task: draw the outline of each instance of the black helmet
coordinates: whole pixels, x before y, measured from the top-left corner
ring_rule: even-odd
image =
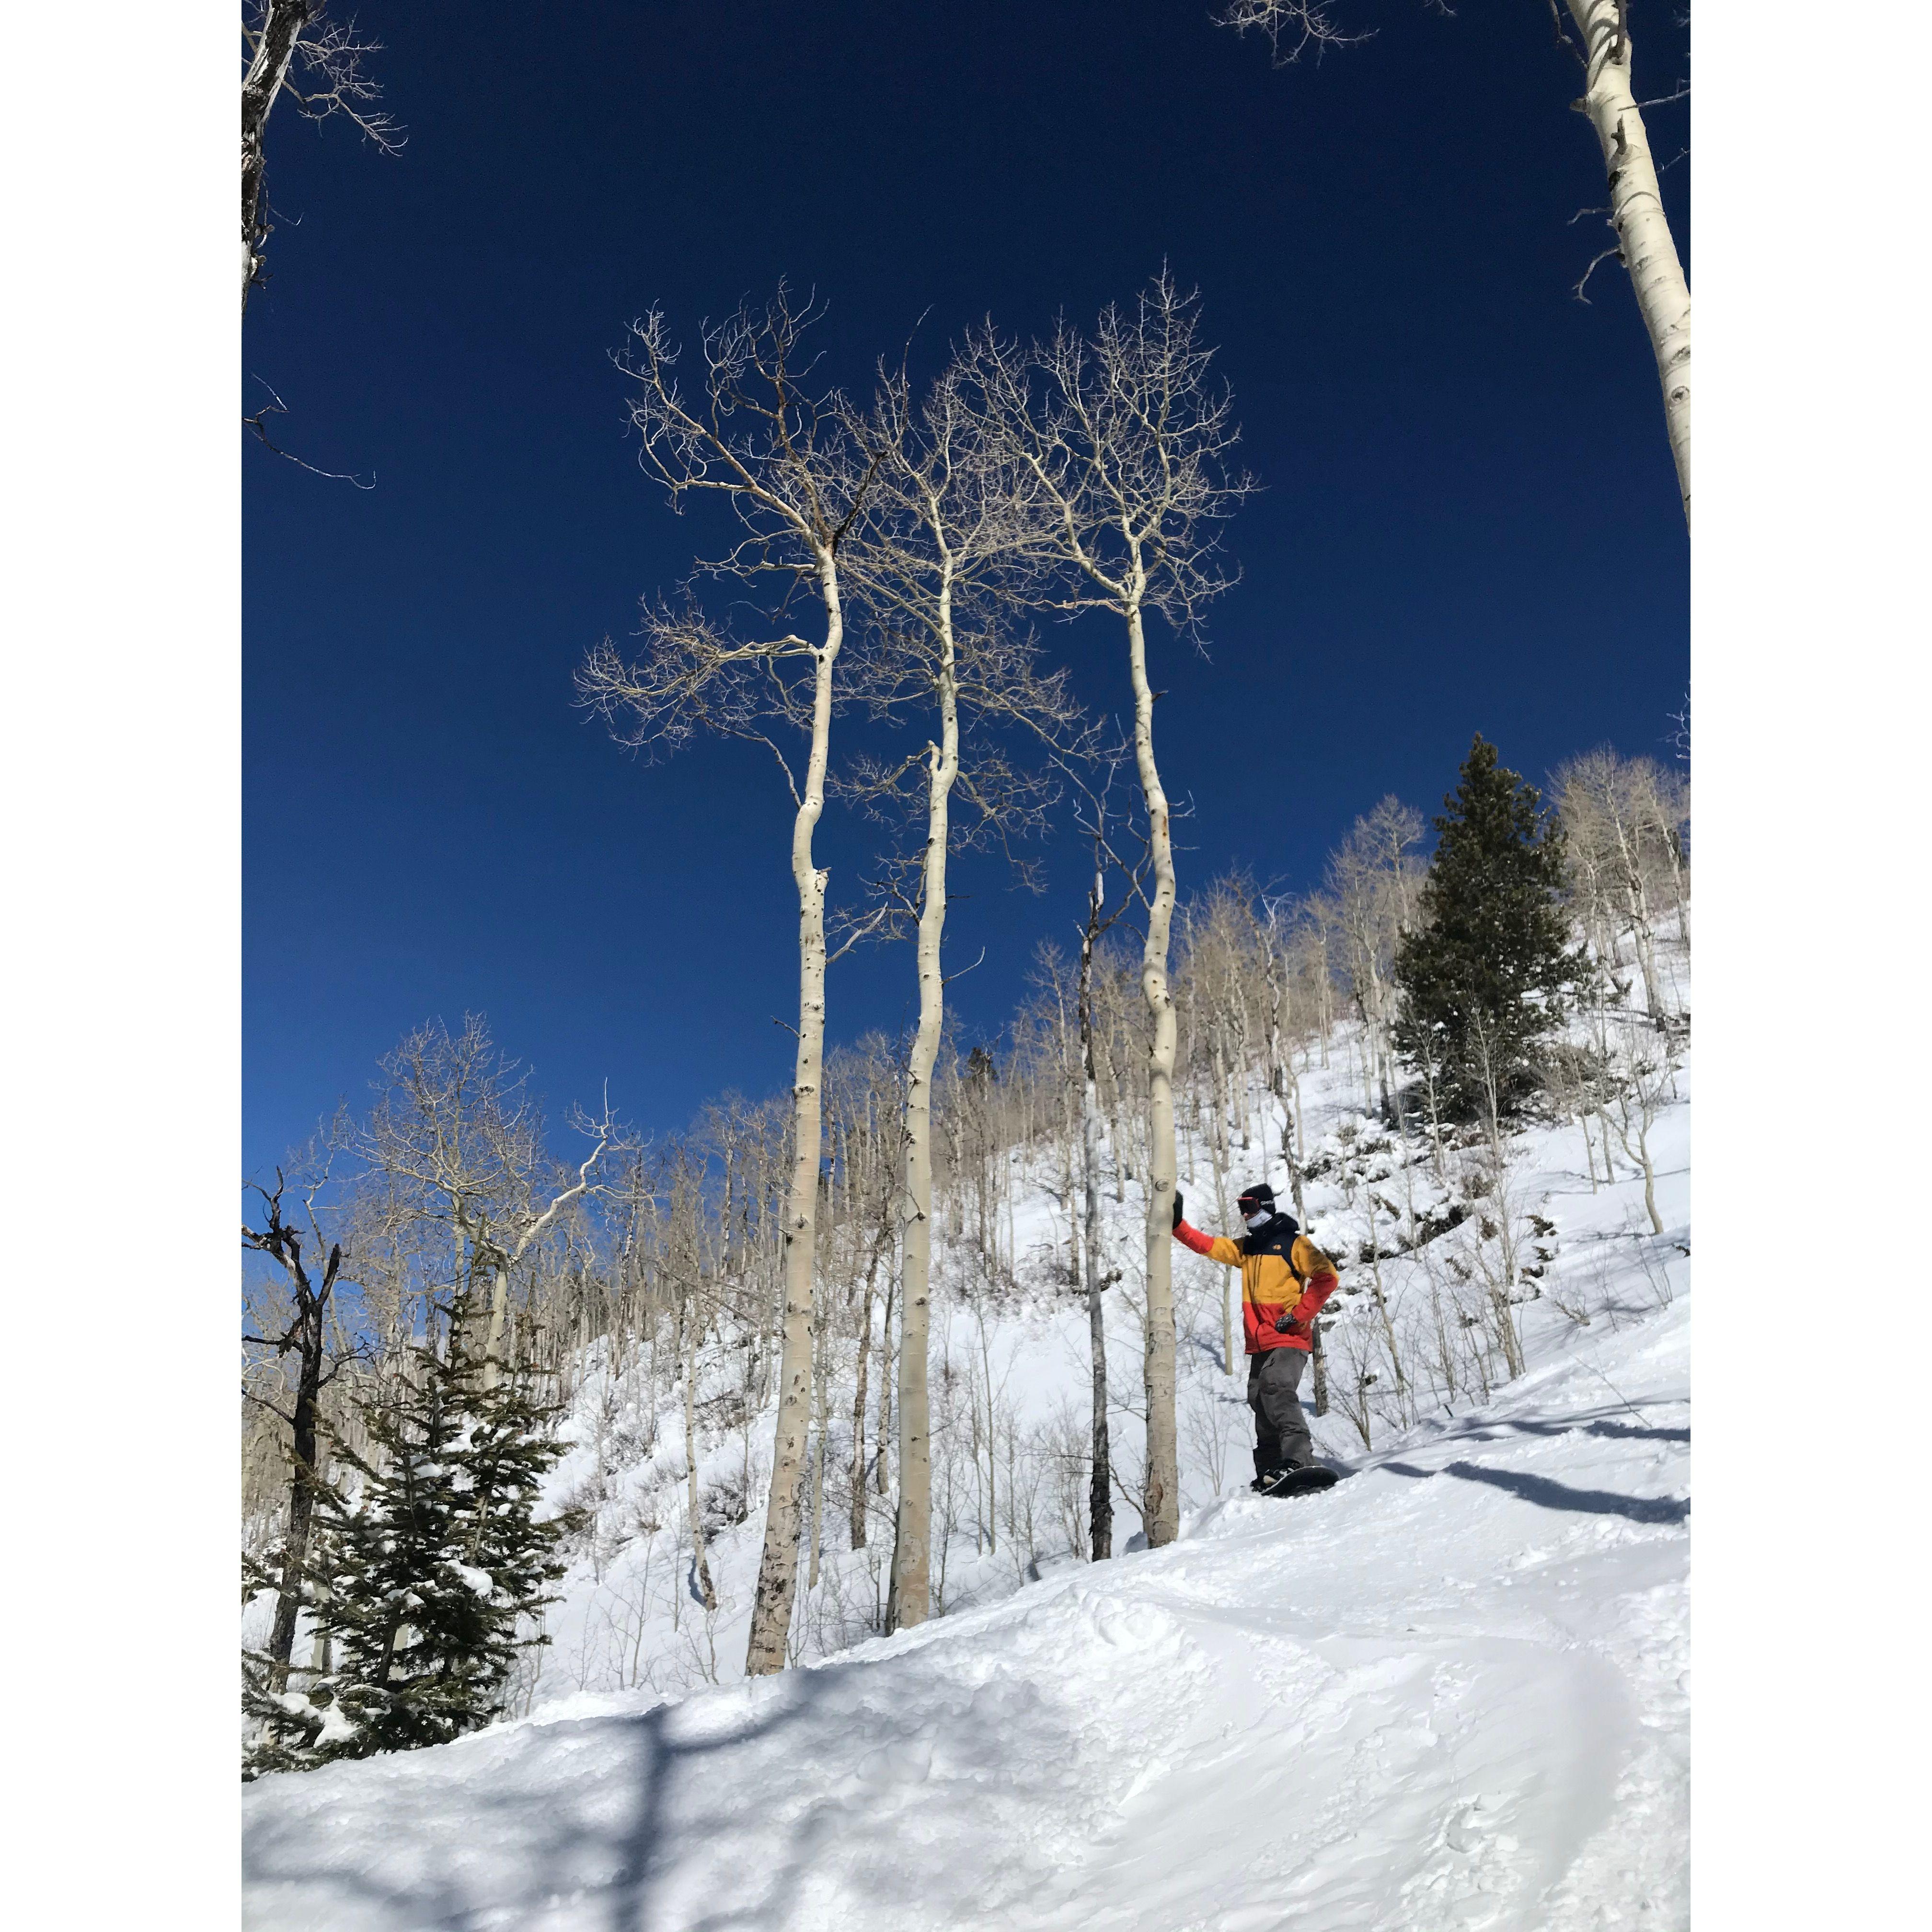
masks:
[[[1238,1197],[1238,1209],[1244,1220],[1263,1213],[1271,1215],[1276,1211],[1274,1193],[1270,1186],[1263,1184],[1248,1188]]]

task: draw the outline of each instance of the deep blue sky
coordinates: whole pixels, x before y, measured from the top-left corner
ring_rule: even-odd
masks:
[[[753,4],[359,7],[407,148],[392,160],[286,115],[269,132],[272,285],[250,303],[244,358],[292,407],[278,434],[316,463],[376,476],[364,493],[245,448],[245,1160],[272,1162],[341,1096],[360,1105],[376,1058],[415,1022],[479,1010],[560,1113],[608,1079],[614,1102],[650,1129],[680,1126],[710,1094],[784,1084],[796,988],[788,810],[763,752],[704,744],[653,767],[622,754],[572,706],[572,670],[586,644],[633,628],[638,596],[674,585],[700,536],[640,476],[609,354],[634,314],[662,301],[683,334],[784,274],[828,298],[830,368],[852,384],[926,312],[932,343],[987,311],[1017,332],[1131,295],[1164,258],[1200,289],[1263,494],[1232,526],[1244,580],[1214,611],[1208,663],[1160,644],[1159,737],[1169,789],[1193,798],[1184,887],[1232,865],[1305,886],[1354,816],[1388,790],[1433,812],[1476,729],[1532,777],[1596,742],[1657,753],[1688,683],[1688,554],[1652,362],[1622,270],[1604,263],[1583,307],[1569,291],[1603,241],[1601,169],[1542,0],[1479,0],[1448,19],[1408,0],[1362,0],[1378,37],[1315,65],[1271,70],[1264,46],[1212,26],[1203,0],[961,0],[943,8]],[[952,990],[970,1024],[996,1027],[1014,1004],[1036,938],[1071,930],[1081,885],[1073,848],[1052,847],[1049,898],[1026,899],[979,867],[948,928],[952,961],[988,960]],[[900,1024],[912,998],[910,956],[895,950],[841,964],[831,989],[833,1036]],[[1642,91],[1670,93],[1688,57],[1666,6],[1636,9]],[[1060,633],[1094,701],[1120,706],[1126,677],[1110,634]],[[873,834],[832,814],[820,850],[849,884]],[[1688,160],[1665,176],[1674,227],[1688,247]],[[1677,106],[1651,117],[1661,157],[1688,139]]]

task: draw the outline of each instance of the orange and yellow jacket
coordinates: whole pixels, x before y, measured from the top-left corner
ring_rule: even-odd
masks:
[[[1192,1250],[1221,1264],[1241,1269],[1243,1321],[1246,1354],[1252,1355],[1283,1347],[1310,1352],[1312,1321],[1339,1285],[1336,1269],[1330,1258],[1304,1236],[1294,1232],[1293,1220],[1281,1216],[1273,1226],[1239,1240],[1209,1236],[1183,1220],[1174,1226],[1174,1237]],[[1286,1312],[1297,1325],[1287,1332],[1276,1332],[1276,1321]]]

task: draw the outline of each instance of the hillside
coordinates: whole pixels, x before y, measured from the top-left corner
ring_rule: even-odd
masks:
[[[1556,1928],[1682,1924],[1688,1900],[1688,1069],[1680,1064],[1648,1134],[1660,1236],[1628,1160],[1604,1183],[1574,1122],[1517,1135],[1487,1196],[1367,1124],[1344,1029],[1302,1078],[1311,1228],[1344,1264],[1329,1360],[1336,1402],[1316,1433],[1350,1479],[1326,1497],[1282,1504],[1246,1496],[1248,1411],[1221,1360],[1222,1270],[1180,1258],[1184,1529],[1175,1546],[1077,1563],[1079,1486],[1056,1478],[1055,1430],[1084,1424],[1084,1306],[1045,1276],[974,1295],[957,1253],[942,1268],[934,1354],[980,1376],[1006,1420],[1006,1496],[956,1508],[942,1616],[918,1630],[873,1637],[890,1532],[856,1551],[828,1532],[818,1586],[802,1592],[795,1640],[804,1668],[748,1684],[738,1677],[758,1520],[719,1526],[708,1547],[720,1608],[698,1605],[674,1508],[686,1484],[681,1414],[627,1415],[616,1376],[586,1376],[557,1492],[596,1498],[598,1523],[567,1583],[523,1717],[444,1748],[262,1780],[244,1794],[250,1924],[265,1932],[764,1926],[1264,1927]],[[1522,1376],[1493,1378],[1479,1349],[1426,1373],[1423,1354],[1480,1326],[1456,1285],[1480,1280],[1492,1211],[1519,1238]],[[743,1480],[770,1425],[763,1414],[698,1436],[706,1502]],[[1058,1209],[1049,1174],[1016,1149],[1010,1237],[1016,1256],[1042,1244]],[[1129,1282],[1108,1297],[1115,1396],[1135,1396],[1138,1334]],[[1131,1260],[1140,1209],[1133,1185],[1108,1192],[1112,1255]],[[1385,1330],[1408,1349],[1409,1387],[1367,1370],[1366,1340]],[[1247,1097],[1256,1144],[1232,1178],[1262,1171],[1270,1096]],[[1116,1452],[1130,1480],[1140,1452],[1131,1413],[1120,1414]],[[1213,1226],[1207,1159],[1182,1181]],[[707,1402],[729,1382],[722,1356],[706,1364]],[[1413,1250],[1382,1218],[1399,1194]]]

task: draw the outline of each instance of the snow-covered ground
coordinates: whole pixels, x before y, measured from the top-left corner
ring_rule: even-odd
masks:
[[[1481,1402],[1452,1398],[1403,1430],[1372,1418],[1372,1448],[1336,1412],[1316,1426],[1321,1446],[1352,1474],[1328,1496],[1282,1503],[1246,1496],[1246,1406],[1214,1358],[1222,1271],[1183,1257],[1184,1401],[1201,1420],[1182,1437],[1186,1513],[1178,1544],[1093,1565],[962,1551],[940,1618],[767,1679],[690,1690],[582,1691],[556,1662],[574,1646],[581,1678],[605,1592],[624,1590],[626,1552],[576,1581],[531,1715],[442,1748],[261,1780],[244,1792],[248,1924],[259,1932],[582,1932],[698,1927],[1263,1928],[1292,1922],[1317,1932],[1682,1926],[1688,1920],[1688,1076],[1650,1134],[1663,1235],[1652,1235],[1630,1162],[1593,1185],[1574,1126],[1520,1136],[1508,1191],[1546,1252],[1540,1298],[1520,1310],[1528,1370]],[[1084,1312],[1060,1301],[1017,1306],[980,1337],[962,1308],[949,1317],[1022,1412],[1084,1400]],[[652,1610],[649,1591],[597,1668],[674,1654],[728,1678],[742,1654],[742,1626]],[[1359,1174],[1310,1194],[1310,1220],[1358,1287],[1368,1186]],[[1348,1134],[1348,1077],[1340,1060],[1306,1083],[1312,1135]],[[756,1520],[712,1545],[722,1592],[744,1600]],[[1418,1262],[1382,1261],[1390,1304],[1424,1292]],[[826,1590],[863,1578],[877,1552],[827,1555]],[[1134,1325],[1120,1308],[1115,1376],[1132,1386]],[[1016,1204],[1017,1245],[1046,1208]],[[1380,1319],[1358,1293],[1342,1324]]]

